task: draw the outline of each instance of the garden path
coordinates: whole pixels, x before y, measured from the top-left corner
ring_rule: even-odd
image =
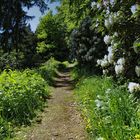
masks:
[[[84,128],[85,128],[84,124],[81,117],[79,110],[78,112],[78,107],[76,102],[75,101],[73,93],[73,82],[70,78],[70,68],[69,68],[62,72],[59,72],[57,77],[54,78],[55,83],[55,87],[53,91],[52,97],[48,100],[48,107],[46,107],[42,115],[41,114],[41,119],[40,123],[36,124],[28,133],[28,134],[23,137],[28,140],[88,140],[86,132]]]

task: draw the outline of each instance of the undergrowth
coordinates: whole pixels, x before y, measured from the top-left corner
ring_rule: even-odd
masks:
[[[46,101],[50,95],[50,89],[49,84],[51,84],[51,80],[50,80],[54,75],[56,70],[57,70],[59,63],[52,58],[47,62],[40,67],[41,68],[33,69],[34,70],[27,69],[23,71],[19,71],[15,70],[13,71],[9,69],[3,71],[0,75],[0,140],[4,140],[12,137],[14,133],[14,128],[18,126],[25,125],[23,126],[31,124],[32,120],[37,114],[38,111],[43,109],[43,108],[46,103]]]
[[[61,64],[58,60],[57,62],[54,58],[49,59],[46,63],[41,64],[43,65],[42,66],[35,70],[49,83],[47,84],[52,85],[53,83],[53,78],[56,74],[56,73],[59,68]]]
[[[78,82],[76,86],[75,93],[78,100],[81,106],[83,114],[83,116],[86,122],[86,128],[89,133],[91,137],[91,139],[104,140],[136,140],[140,139],[140,107],[138,99],[135,98],[133,94],[128,93],[128,92],[125,87],[121,86],[117,86],[111,78],[97,76],[93,76],[91,77],[85,78]]]

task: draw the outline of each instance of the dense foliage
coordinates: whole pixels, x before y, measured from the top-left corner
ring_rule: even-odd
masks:
[[[53,58],[50,59],[46,62],[41,65],[37,70],[38,73],[46,80],[47,80],[47,81],[49,85],[53,85],[53,77],[56,76],[56,73],[59,68],[61,63],[58,61],[57,61]]]
[[[34,110],[42,106],[42,101],[44,101],[47,97],[49,92],[48,90],[48,86],[45,80],[39,75],[33,71],[29,70],[25,70],[24,72],[12,71],[11,70],[8,72],[4,71],[0,76],[0,80],[1,98],[0,100],[1,112],[3,118],[9,121],[13,121],[13,122],[22,124],[27,123],[28,123],[30,119],[32,119],[35,114]]]
[[[24,27],[21,33],[20,37],[22,38],[18,44],[19,48],[17,53],[15,49],[9,44],[10,50],[8,52],[4,52],[2,48],[0,48],[0,69],[3,70],[7,68],[13,69],[13,70],[17,68],[18,69],[20,69],[30,67],[30,68],[35,66],[40,62],[41,58],[36,52],[37,40],[36,36],[31,30],[30,26],[24,26]]]
[[[71,38],[71,56],[72,58],[77,60],[79,64],[79,65],[89,67],[87,68],[91,69],[95,68],[97,60],[97,58],[100,58],[105,54],[106,50],[106,46],[100,33],[97,32],[91,27],[92,23],[92,19],[90,17],[86,17],[81,23],[79,28],[74,30],[72,33]]]
[[[70,54],[70,59],[78,62],[78,68],[86,73],[80,75],[87,75],[89,70],[96,74],[102,71],[103,75],[112,77],[112,78],[92,76],[91,78],[87,78],[81,82],[79,82],[75,92],[78,96],[79,101],[83,109],[83,114],[87,122],[87,129],[92,138],[99,140],[119,140],[138,139],[140,136],[140,118],[139,99],[135,97],[140,97],[140,28],[140,2],[137,0],[93,0],[91,3],[91,0],[61,0],[60,5],[57,9],[57,14],[53,15],[51,11],[42,17],[35,33],[31,31],[30,26],[26,26],[26,21],[31,18],[24,10],[24,8],[30,9],[34,5],[38,6],[42,12],[47,8],[44,0],[0,0],[0,73],[0,113],[0,139],[10,136],[12,131],[12,126],[16,124],[28,124],[35,115],[35,111],[41,108],[49,93],[48,84],[52,85],[52,78],[56,73],[56,71],[60,63],[52,58],[52,56],[56,59],[61,61],[68,60]],[[33,70],[20,70],[27,67],[29,68],[40,65],[41,66]],[[45,63],[41,64],[42,60],[49,60]],[[79,76],[80,72],[74,74],[75,76]]]
[[[36,116],[37,110],[42,110],[46,102],[46,100],[50,95],[50,89],[49,85],[52,85],[52,78],[55,74],[56,70],[58,69],[59,63],[60,62],[56,61],[52,58],[47,62],[45,63],[40,67],[32,70],[28,69],[27,69],[23,71],[19,71],[15,70],[13,71],[9,69],[4,70],[1,74],[0,77],[0,115],[0,139],[5,139],[5,137],[11,137],[11,136],[13,132],[13,126],[30,124],[31,120]]]
[[[115,1],[111,3],[106,4],[103,9],[102,13],[104,14],[104,24],[103,26],[105,31],[106,31],[104,35],[104,40],[108,47],[108,54],[106,54],[102,60],[98,60],[98,64],[102,67],[105,74],[114,74],[118,77],[125,77],[130,79],[134,79],[139,77],[139,65],[140,61],[139,56],[140,56],[139,47],[139,40],[140,34],[139,25],[139,20],[140,20],[138,12],[139,12],[139,5],[133,0],[128,3],[129,2],[121,2],[123,1],[117,2]]]
[[[136,139],[140,137],[140,106],[138,101],[132,94],[128,94],[128,91],[123,87],[118,87],[117,85],[113,84],[113,81],[109,78],[104,78],[93,76],[94,77],[86,78],[77,84],[77,89],[76,87],[75,93],[80,104],[82,108],[83,115],[85,119],[87,125],[86,128],[87,130],[90,134],[92,139],[103,140],[115,139],[116,140],[121,140]]]
[[[0,28],[1,34],[0,32],[1,40],[1,45],[4,52],[8,52],[12,50],[10,49],[16,49],[17,54],[18,53],[19,47],[19,42],[20,42],[22,38],[21,37],[22,31],[25,25],[27,20],[33,18],[29,16],[28,17],[26,10],[25,12],[25,8],[29,8],[28,9],[35,5],[39,7],[42,12],[47,8],[47,6],[44,0],[25,0],[27,1],[21,0],[1,0],[0,3],[0,14],[1,12],[0,19]],[[10,42],[10,46],[9,48],[9,44]]]
[[[53,15],[52,12],[50,12],[41,19],[36,31],[36,34],[38,39],[37,52],[43,56],[47,59],[48,59],[53,56],[55,58],[58,60],[63,61],[67,59],[69,55],[69,51],[67,47],[67,44],[65,40],[66,29],[64,25],[63,25],[61,20],[60,20],[58,15]]]
[[[70,41],[72,53],[73,58],[78,60],[79,64],[83,67],[87,67],[89,70],[89,67],[94,68],[93,70],[98,66],[102,69],[102,73],[109,76],[112,76],[119,81],[120,84],[124,84],[126,82],[128,86],[130,92],[140,92],[140,78],[139,80],[140,74],[140,50],[139,52],[140,42],[140,29],[139,31],[140,21],[139,23],[140,18],[139,13],[140,7],[138,2],[134,0],[129,1],[119,1],[113,0],[115,1],[92,1],[89,16],[84,19],[78,29],[74,29],[71,35],[72,37],[71,41]],[[90,16],[91,22],[89,19]],[[96,65],[95,63],[96,60]]]

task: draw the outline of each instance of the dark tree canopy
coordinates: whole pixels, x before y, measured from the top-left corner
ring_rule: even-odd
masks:
[[[12,46],[11,47],[15,48],[18,53],[18,42],[20,42],[20,31],[25,25],[27,20],[33,18],[29,16],[28,16],[26,11],[24,10],[25,6],[28,10],[29,9],[33,6],[35,6],[35,5],[39,7],[41,12],[43,12],[47,9],[47,5],[44,0],[1,0],[0,3],[0,22],[1,40],[1,45],[5,53],[6,52],[10,51],[10,48],[8,48],[8,44],[10,40]]]

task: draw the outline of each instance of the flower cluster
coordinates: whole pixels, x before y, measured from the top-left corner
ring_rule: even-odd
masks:
[[[132,82],[131,81],[128,85],[129,92],[132,93],[140,91],[140,84]]]
[[[104,41],[107,45],[111,43],[111,37],[108,35],[107,34],[104,38]]]
[[[118,58],[117,64],[115,66],[115,71],[117,75],[122,74],[124,70],[125,60],[124,58],[120,58],[119,60]]]
[[[109,65],[114,63],[114,51],[111,45],[109,48],[108,46],[108,55],[105,55],[103,59],[99,60],[98,58],[97,63],[97,65],[103,67],[101,68],[105,68],[103,70],[103,74],[107,74],[109,71],[106,69]]]

